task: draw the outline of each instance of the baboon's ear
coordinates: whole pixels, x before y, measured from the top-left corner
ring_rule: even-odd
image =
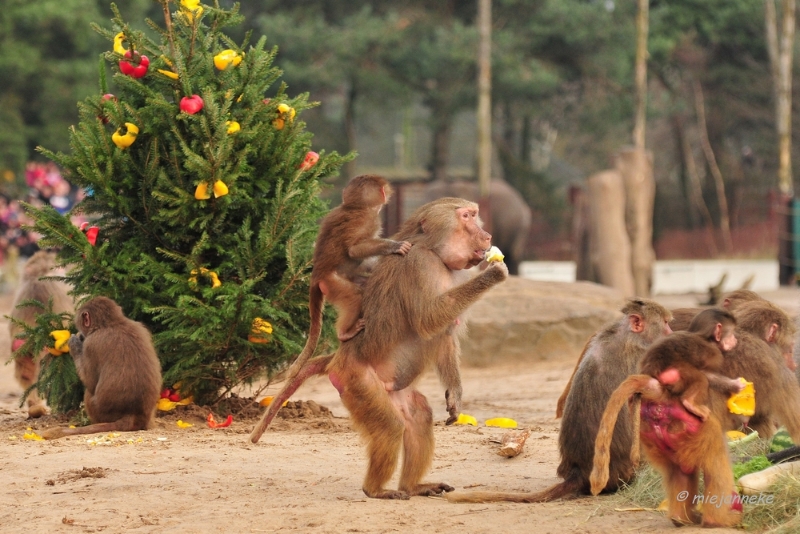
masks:
[[[631,331],[635,333],[641,333],[645,328],[645,322],[642,316],[637,314],[629,314],[628,317]]]

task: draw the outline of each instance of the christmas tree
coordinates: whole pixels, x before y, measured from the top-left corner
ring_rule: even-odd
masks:
[[[100,91],[79,104],[80,122],[70,130],[71,150],[68,154],[39,149],[65,169],[69,180],[86,191],[86,197],[65,217],[48,207],[39,210],[27,205],[43,246],[59,247],[59,262],[69,268],[66,278],[80,300],[103,294],[118,302],[128,317],[142,322],[151,330],[163,369],[165,386],[179,383],[182,396],[192,395],[198,404],[214,403],[236,387],[278,369],[301,350],[308,325],[308,282],[317,222],[327,209],[319,197],[321,180],[335,175],[350,156],[311,151],[311,137],[299,114],[312,105],[305,94],[290,98],[273,63],[277,49],[266,49],[266,38],[235,44],[222,30],[243,20],[236,6],[230,10],[192,0],[158,0],[163,6],[164,24],[146,21],[157,40],[128,26],[113,3],[113,29],[93,28],[108,39],[110,50],[101,56]],[[62,412],[78,407],[80,385],[68,358],[46,357],[38,387],[55,411]],[[47,316],[26,333],[27,349],[39,349],[51,342]],[[77,212],[91,221],[78,228],[69,221]]]

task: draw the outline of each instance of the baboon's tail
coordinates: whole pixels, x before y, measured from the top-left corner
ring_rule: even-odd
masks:
[[[560,499],[574,499],[586,493],[587,485],[585,480],[581,480],[580,474],[576,472],[560,483],[540,492],[524,493],[498,492],[488,492],[482,491],[461,493],[457,492],[445,494],[445,498],[449,501],[456,503],[476,503],[499,502],[534,503],[548,502]]]
[[[307,340],[303,349],[296,359],[285,373],[285,380],[290,381],[297,375],[308,360],[313,354],[317,347],[321,333],[323,316],[324,297],[317,283],[311,286],[309,294],[309,306],[310,326]]]
[[[56,427],[47,429],[42,432],[42,437],[47,440],[60,438],[67,436],[111,432],[144,430],[149,427],[150,417],[140,414],[132,414],[125,416],[114,422],[109,422],[97,423],[81,427],[70,428],[64,427]]]
[[[250,437],[251,443],[257,443],[285,401],[310,377],[324,373],[333,358],[334,353],[317,357],[307,362],[294,377],[288,380],[279,394],[274,397],[267,410],[252,432]]]
[[[612,393],[603,414],[596,438],[593,464],[593,468],[590,476],[591,492],[595,496],[603,490],[608,482],[611,444],[615,426],[620,410],[625,406],[632,395],[644,392],[651,386],[652,377],[648,375],[631,375]],[[638,464],[638,447],[635,443],[631,450],[631,460]],[[634,413],[635,420],[639,418],[639,413]]]

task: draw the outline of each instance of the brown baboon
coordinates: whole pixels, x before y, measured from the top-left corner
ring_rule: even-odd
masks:
[[[613,433],[618,414],[632,395],[641,395],[641,409],[638,401],[634,404],[641,417],[640,438],[647,460],[660,472],[667,497],[669,518],[678,526],[701,523],[704,527],[731,526],[740,523],[742,507],[735,489],[729,455],[720,420],[720,411],[725,409],[720,403],[702,419],[685,408],[685,401],[651,374],[637,374],[627,378],[613,393],[603,414],[595,444],[593,467],[590,477],[592,494],[597,495],[608,487]],[[698,367],[689,371],[692,361],[700,361],[688,353],[697,350],[697,339],[702,344],[709,343],[698,335],[689,333],[675,333],[656,342],[642,360],[642,367],[660,368],[665,365],[674,370],[681,369],[678,380],[685,383],[688,389],[706,388],[701,396],[710,394],[703,370]],[[699,472],[703,472],[705,488],[702,503],[702,520],[694,507],[698,499]],[[693,378],[701,378],[705,386],[693,382]],[[677,358],[672,362],[665,361],[671,353]],[[730,386],[735,386],[735,380],[728,379]],[[650,361],[652,356],[658,361],[657,365]]]
[[[709,383],[714,382],[716,388],[728,393],[741,390],[742,384],[727,377],[723,378],[720,374],[724,369],[723,351],[727,352],[733,349],[737,343],[735,332],[736,321],[730,313],[721,309],[709,309],[701,312],[692,320],[688,332],[677,332],[654,343],[648,350],[640,365],[639,372],[657,378],[665,390],[674,398],[678,398],[686,410],[703,421],[707,419],[711,411],[710,404]]]
[[[15,295],[10,316],[15,320],[33,326],[37,315],[45,310],[37,306],[25,306],[18,308],[19,303],[29,300],[35,300],[46,306],[52,298],[52,312],[74,314],[74,306],[72,298],[68,296],[69,286],[58,280],[40,280],[41,277],[58,275],[59,271],[56,266],[56,253],[49,251],[37,251],[26,263],[23,271],[22,282]],[[15,378],[24,389],[28,389],[38,380],[40,355],[20,354],[15,357]],[[47,413],[44,401],[40,398],[36,389],[31,389],[27,397],[28,413],[30,418],[37,418]],[[22,327],[12,320],[9,324],[9,330],[12,353],[23,344],[24,340],[17,337],[22,331]]]
[[[482,260],[491,243],[491,236],[481,228],[477,204],[460,199],[446,198],[428,203],[417,210],[399,232],[413,244],[405,258],[394,255],[381,257],[364,287],[363,304],[365,327],[362,334],[341,345],[335,354],[312,359],[272,402],[277,406],[294,391],[307,375],[326,371],[350,413],[354,426],[366,441],[369,463],[363,489],[367,497],[405,499],[415,495],[430,495],[452,490],[447,484],[420,482],[431,466],[434,449],[432,411],[425,398],[413,385],[419,377],[431,365],[458,366],[458,361],[442,362],[441,354],[452,354],[453,326],[459,316],[493,286],[508,278],[507,266],[501,262],[485,265]],[[454,276],[456,272],[478,264],[483,268],[479,274],[462,283]],[[402,450],[403,458],[398,491],[385,488],[396,468]],[[257,442],[269,422],[269,410],[251,434],[251,441]]]
[[[153,419],[162,383],[160,363],[155,352],[150,333],[141,323],[126,318],[117,303],[107,297],[95,297],[78,308],[75,321],[79,334],[71,336],[69,342],[70,353],[74,360],[78,374],[85,388],[84,406],[92,424],[84,427],[72,428],[57,427],[45,430],[41,435],[46,439],[54,439],[62,436],[102,432],[143,430],[149,428]]]
[[[725,294],[720,307],[734,313],[742,304],[755,301],[766,302],[762,297],[753,291],[746,289],[738,289]],[[709,308],[680,308],[671,310],[673,318],[670,324],[673,331],[680,331],[687,330],[694,316],[703,310]]]
[[[544,502],[562,498],[573,498],[590,492],[589,475],[591,471],[595,439],[604,407],[614,390],[631,374],[635,372],[648,347],[660,337],[671,333],[668,324],[671,312],[653,301],[632,298],[622,310],[624,316],[593,336],[586,347],[583,358],[573,377],[573,383],[566,400],[559,436],[559,447],[561,458],[557,473],[564,481],[540,492],[522,493],[475,492],[448,495],[448,500],[456,502],[487,502],[491,501]],[[611,447],[611,476],[605,491],[615,491],[621,483],[629,481],[633,477],[635,467],[630,456],[636,418],[624,413],[616,426]]]
[[[794,371],[796,367],[793,357],[796,329],[795,325],[786,312],[769,301],[761,300],[743,303],[736,308],[733,312],[737,320],[737,330],[750,332],[775,347],[782,355],[785,363],[790,370]]]
[[[323,218],[315,245],[309,295],[310,328],[305,347],[285,375],[290,379],[294,376],[316,350],[322,327],[324,301],[330,302],[336,309],[338,314],[336,327],[339,340],[346,341],[355,336],[364,326],[361,318],[361,290],[372,266],[367,260],[372,257],[393,254],[404,256],[412,246],[409,242],[380,238],[381,228],[380,210],[388,201],[392,192],[390,184],[382,177],[375,175],[361,175],[352,179],[342,192],[343,202]]]

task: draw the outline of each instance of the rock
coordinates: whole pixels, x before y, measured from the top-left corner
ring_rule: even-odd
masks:
[[[463,364],[482,367],[502,363],[526,363],[547,360],[575,360],[580,354],[588,338],[606,323],[619,317],[625,299],[617,290],[590,282],[542,282],[511,276],[508,280],[492,289],[471,308],[466,318],[468,333],[462,344],[462,360]]]

